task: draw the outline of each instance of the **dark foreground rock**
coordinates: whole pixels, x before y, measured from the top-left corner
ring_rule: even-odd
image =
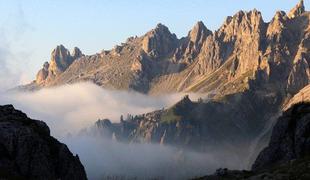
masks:
[[[291,161],[292,160],[301,158],[310,155],[310,103],[300,103],[295,105],[284,113],[279,119],[273,130],[272,136],[268,146],[260,153],[253,166],[253,170],[257,170],[266,168],[266,167]]]
[[[252,167],[252,171],[234,171],[226,169],[220,169],[213,175],[203,177],[198,179],[214,180],[221,179],[221,180],[228,179],[273,179],[284,180],[293,179],[291,180],[300,179],[310,179],[310,103],[298,103],[293,106],[283,113],[281,117],[278,120],[273,130],[269,144],[258,156]]]
[[[0,177],[6,179],[59,179],[82,180],[87,179],[84,168],[80,161],[78,156],[73,156],[66,145],[61,143],[50,135],[50,131],[48,127],[44,122],[30,119],[27,115],[17,110],[16,111],[12,105],[8,105],[4,106],[0,106]]]

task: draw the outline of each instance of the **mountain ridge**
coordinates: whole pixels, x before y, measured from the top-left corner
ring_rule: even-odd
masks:
[[[255,9],[248,12],[239,10],[235,15],[227,17],[223,25],[217,30],[213,32],[207,29],[201,21],[197,22],[187,36],[179,39],[165,26],[159,23],[156,27],[140,37],[130,37],[126,42],[116,46],[112,49],[89,56],[84,56],[80,51],[78,57],[72,59],[60,61],[57,65],[58,70],[44,70],[45,65],[39,72],[36,80],[29,85],[24,86],[20,89],[34,89],[55,86],[83,81],[91,81],[100,86],[111,89],[124,90],[133,90],[148,94],[159,94],[181,92],[194,92],[205,93],[216,92],[219,97],[244,91],[250,88],[252,81],[261,88],[273,88],[272,92],[284,88],[285,94],[292,95],[296,93],[303,87],[309,83],[309,41],[310,31],[309,24],[310,14],[305,8],[302,0],[287,14],[282,11],[278,11],[270,22],[264,22],[261,13]],[[54,58],[53,52],[50,64],[55,64]],[[47,74],[56,74],[51,78],[47,78]],[[48,73],[48,71],[57,71],[57,73]],[[59,66],[65,63],[64,67]]]

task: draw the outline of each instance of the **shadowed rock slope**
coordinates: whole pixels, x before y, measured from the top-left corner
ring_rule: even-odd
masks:
[[[215,152],[218,150],[230,151],[230,156],[235,158],[239,168],[247,168],[250,157],[253,153],[250,148],[253,142],[261,132],[265,125],[274,114],[278,112],[278,106],[282,100],[273,98],[277,95],[262,96],[254,91],[248,91],[244,93],[227,97],[219,102],[213,101],[203,101],[202,99],[197,102],[191,101],[187,95],[172,107],[140,115],[132,116],[130,115],[126,118],[121,118],[120,123],[112,123],[107,119],[97,121],[95,127],[96,132],[99,132],[103,137],[112,138],[118,141],[129,143],[152,143],[173,146],[186,150],[192,150],[200,152]]]
[[[306,103],[299,103],[293,106],[283,113],[281,117],[278,120],[273,130],[269,145],[260,153],[252,167],[252,171],[233,171],[225,169],[220,169],[215,173],[216,174],[197,179],[215,180],[220,179],[271,179],[275,180],[302,179],[310,179],[310,102]]]
[[[5,106],[0,106],[0,177],[7,179],[60,179],[69,180],[73,179],[80,180],[87,179],[84,168],[79,159],[78,156],[74,156],[69,150],[66,145],[61,143],[51,136],[50,135],[50,131],[48,127],[44,122],[30,119],[22,112],[14,109],[13,105],[7,105]]]
[[[291,160],[302,158],[310,155],[310,103],[300,103],[295,105],[284,113],[279,119],[273,130],[273,132],[268,147],[266,148],[260,153],[253,166],[253,170],[268,168],[268,166],[272,166],[283,163],[288,162]]]

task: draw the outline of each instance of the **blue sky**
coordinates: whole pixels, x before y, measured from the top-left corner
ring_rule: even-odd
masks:
[[[178,37],[185,36],[187,33],[197,21],[202,20],[210,30],[216,30],[223,22],[226,16],[232,15],[241,10],[250,10],[255,8],[262,12],[265,21],[269,21],[273,16],[277,10],[289,11],[299,0],[206,0],[150,0],[146,1],[138,0],[30,0],[0,0],[0,48],[4,48],[10,55],[6,60],[6,65],[14,71],[23,73],[29,79],[33,79],[38,69],[42,66],[43,62],[49,60],[51,51],[57,44],[62,44],[71,50],[75,46],[79,47],[86,54],[93,54],[104,49],[110,49],[115,45],[124,41],[130,36],[143,34],[154,27],[160,22],[168,26],[171,31],[177,34]],[[306,8],[310,6],[310,0],[305,0]]]

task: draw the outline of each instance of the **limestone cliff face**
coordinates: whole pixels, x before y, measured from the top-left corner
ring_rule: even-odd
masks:
[[[210,74],[216,70],[227,61],[231,59],[235,62],[234,63],[231,68],[232,72],[234,76],[239,76],[245,73],[250,70],[257,68],[259,61],[260,48],[264,30],[266,24],[263,22],[261,14],[256,10],[252,11],[248,12],[241,11],[232,17],[228,17],[225,22],[219,30],[214,33],[214,35],[208,38],[207,41],[202,49],[202,52],[199,56],[197,64],[195,68],[196,71],[203,75]]]
[[[304,33],[304,37],[301,41],[297,50],[293,63],[293,67],[290,72],[289,75],[287,86],[289,93],[294,94],[296,93],[302,88],[309,84],[310,80],[309,64],[310,62],[310,28],[309,23],[305,22],[306,20],[301,21],[304,25],[304,29],[305,29]]]
[[[5,106],[0,106],[0,150],[1,154],[0,161],[0,174],[1,178],[8,179],[67,179],[65,180],[74,179],[87,179],[84,168],[79,159],[78,156],[74,156],[69,150],[66,145],[59,142],[50,135],[50,131],[48,127],[44,122],[30,119],[23,113],[21,111],[15,110],[13,106],[9,105]]]
[[[293,94],[297,93],[301,88],[308,84],[308,75],[309,67],[307,64],[309,60],[309,45],[307,41],[309,41],[309,13],[302,11],[293,18],[289,18],[284,12],[277,12],[275,16],[270,23],[263,22],[261,14],[256,10],[249,12],[239,12],[232,17],[228,17],[223,26],[210,37],[208,38],[202,51],[191,69],[184,73],[189,78],[185,83],[185,87],[187,91],[209,92],[215,91],[222,94],[227,94],[239,92],[252,87],[250,86],[256,84],[255,88],[268,87],[268,89],[273,88],[273,92],[284,88],[284,93]]]
[[[217,37],[222,39],[222,41],[226,43],[231,44],[234,49],[233,53],[238,62],[236,65],[237,67],[235,72],[237,76],[245,73],[250,70],[256,69],[259,63],[259,57],[262,43],[263,35],[265,27],[265,23],[263,22],[261,13],[255,10],[249,12],[245,12],[241,11],[231,18],[228,18],[227,22],[223,25],[217,33]]]
[[[304,87],[309,84],[310,80],[310,73],[309,66],[308,62],[304,59],[301,59],[297,61],[299,62],[294,63],[293,67],[289,75],[287,89],[289,93],[294,94]]]
[[[309,81],[308,70],[309,72],[309,22],[310,18],[309,13],[304,10],[303,5],[303,0],[291,12],[299,12],[293,17],[289,16],[284,12],[278,11],[269,24],[263,21],[261,13],[256,10],[248,12],[241,11],[231,17],[228,17],[220,29],[207,37],[199,53],[193,62],[186,68],[178,74],[165,75],[161,77],[151,89],[151,93],[159,92],[164,87],[164,92],[170,92],[179,91],[207,93],[216,92],[219,97],[224,95],[242,92],[248,89],[268,89],[268,91],[280,91],[284,94],[292,95],[296,93],[303,87],[307,85]]]

